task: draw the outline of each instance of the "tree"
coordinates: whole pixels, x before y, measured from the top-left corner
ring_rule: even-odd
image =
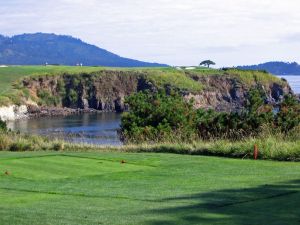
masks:
[[[202,66],[203,66],[203,65],[208,67],[209,69],[210,65],[215,65],[215,62],[214,62],[210,60],[206,60],[204,61],[203,61],[198,65]]]

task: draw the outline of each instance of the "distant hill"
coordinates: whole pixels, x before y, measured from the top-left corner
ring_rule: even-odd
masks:
[[[244,66],[240,66],[236,67],[240,69],[253,70],[265,70],[273,74],[278,75],[300,75],[300,66],[299,64],[295,62],[291,63],[279,62],[268,62],[266,63],[261,64],[257,65]]]
[[[75,65],[78,63],[88,66],[100,66],[123,67],[157,67],[168,66],[164,64],[152,63],[144,62],[127,58],[121,57],[106,50],[93,45],[88,44],[76,38],[70,36],[40,33],[36,33],[34,34],[25,34],[7,37],[0,35],[0,64],[11,65],[39,65],[47,63],[50,64]]]

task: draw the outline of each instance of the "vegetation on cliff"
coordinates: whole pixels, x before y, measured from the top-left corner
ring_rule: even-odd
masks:
[[[86,107],[101,110],[116,110],[116,108],[124,108],[124,97],[136,92],[146,90],[154,91],[160,89],[175,89],[183,95],[191,94],[202,96],[205,92],[213,93],[217,93],[213,98],[215,102],[213,108],[219,104],[223,104],[225,108],[235,107],[230,105],[235,103],[241,106],[247,91],[253,86],[258,84],[264,87],[266,92],[273,98],[278,99],[280,95],[289,90],[287,83],[267,73],[256,71],[242,71],[234,69],[220,70],[200,68],[193,70],[169,68],[119,68],[85,67],[49,66],[13,66],[0,69],[0,105],[21,104],[25,104],[35,102],[42,106],[62,106],[67,107],[82,108]],[[211,104],[208,100],[197,103],[207,105]]]

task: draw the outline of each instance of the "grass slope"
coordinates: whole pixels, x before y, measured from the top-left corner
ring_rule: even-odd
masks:
[[[292,225],[300,223],[300,164],[296,163],[227,159],[211,157],[164,154],[108,153],[68,153],[26,152],[22,153],[0,152],[0,224],[11,225],[59,224],[147,224],[151,225],[162,224],[241,224],[245,225],[264,224]],[[5,171],[9,171],[9,175],[4,175]],[[121,160],[126,160],[122,165]]]

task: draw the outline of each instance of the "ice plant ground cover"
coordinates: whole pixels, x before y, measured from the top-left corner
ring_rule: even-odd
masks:
[[[300,219],[300,163],[292,162],[259,161],[198,156],[152,153],[73,152],[0,152],[0,224],[99,224],[210,224],[290,224],[300,224]]]

